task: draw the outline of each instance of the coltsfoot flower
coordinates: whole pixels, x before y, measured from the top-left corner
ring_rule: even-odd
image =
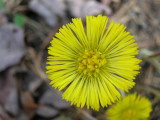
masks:
[[[152,110],[150,101],[146,98],[144,97],[140,97],[140,95],[135,94],[131,94],[127,96],[126,95],[123,100],[118,102],[110,108],[107,112],[107,116],[108,120],[148,120],[147,118],[149,117],[150,113]]]
[[[92,109],[99,110],[100,106],[105,107],[113,103],[121,98],[121,95],[118,89],[123,91],[127,91],[135,85],[134,81],[135,77],[139,72],[140,66],[139,67],[140,60],[134,57],[138,54],[138,48],[135,42],[134,37],[130,33],[125,31],[126,27],[124,25],[116,24],[112,21],[106,29],[108,19],[106,16],[98,15],[97,17],[89,16],[86,17],[86,33],[85,31],[82,22],[80,18],[74,18],[71,23],[67,24],[66,26],[62,26],[56,34],[52,41],[48,51],[49,57],[48,55],[47,70],[48,77],[51,81],[50,84],[54,87],[59,89],[60,91],[64,89],[63,98],[75,105],[82,108],[86,105],[88,109],[90,106]]]

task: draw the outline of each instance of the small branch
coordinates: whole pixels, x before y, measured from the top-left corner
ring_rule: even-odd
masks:
[[[85,111],[81,109],[78,109],[81,119],[86,120],[98,120],[95,118]]]

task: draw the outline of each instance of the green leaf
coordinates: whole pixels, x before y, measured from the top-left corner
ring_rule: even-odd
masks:
[[[13,19],[14,23],[15,24],[19,27],[23,27],[26,22],[26,19],[24,15],[20,14],[16,14]]]
[[[5,2],[2,0],[0,0],[0,8],[4,8],[5,6]]]

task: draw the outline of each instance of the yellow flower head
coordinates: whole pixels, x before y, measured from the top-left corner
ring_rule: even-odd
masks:
[[[139,64],[140,60],[134,57],[138,54],[137,47],[133,36],[130,35],[130,33],[125,31],[124,25],[116,24],[112,21],[107,29],[106,28],[108,20],[107,16],[98,15],[97,17],[89,16],[86,17],[86,34],[82,22],[80,18],[76,18],[72,19],[72,22],[63,27],[59,29],[59,31],[55,36],[51,42],[48,52],[49,55],[47,64],[48,64],[47,68],[48,78],[52,81],[49,83],[60,90],[66,89],[63,94],[63,98],[67,100],[81,108],[86,104],[87,108],[91,107],[92,109],[99,110],[100,106],[105,107],[110,104],[121,98],[121,94],[120,94],[118,89],[125,91],[133,87],[135,83],[133,81],[138,73],[140,68],[138,64]]]
[[[107,112],[107,116],[108,120],[147,120],[148,116],[149,118],[150,113],[152,110],[150,101],[147,98],[143,97],[141,98],[139,94],[137,97],[137,94],[131,94],[127,96],[121,101],[120,101],[111,107]]]

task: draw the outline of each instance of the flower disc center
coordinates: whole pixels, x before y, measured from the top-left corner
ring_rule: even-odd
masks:
[[[132,118],[133,118],[134,114],[135,116],[135,111],[131,109],[127,110],[124,114],[125,114],[125,118],[127,118],[129,120]]]
[[[98,50],[93,50],[89,51],[87,50],[83,53],[85,54],[80,54],[80,56],[78,60],[79,63],[78,70],[84,73],[85,74],[86,74],[90,75],[94,73],[98,73],[101,67],[105,65],[106,63],[105,55],[100,52],[96,51]]]

